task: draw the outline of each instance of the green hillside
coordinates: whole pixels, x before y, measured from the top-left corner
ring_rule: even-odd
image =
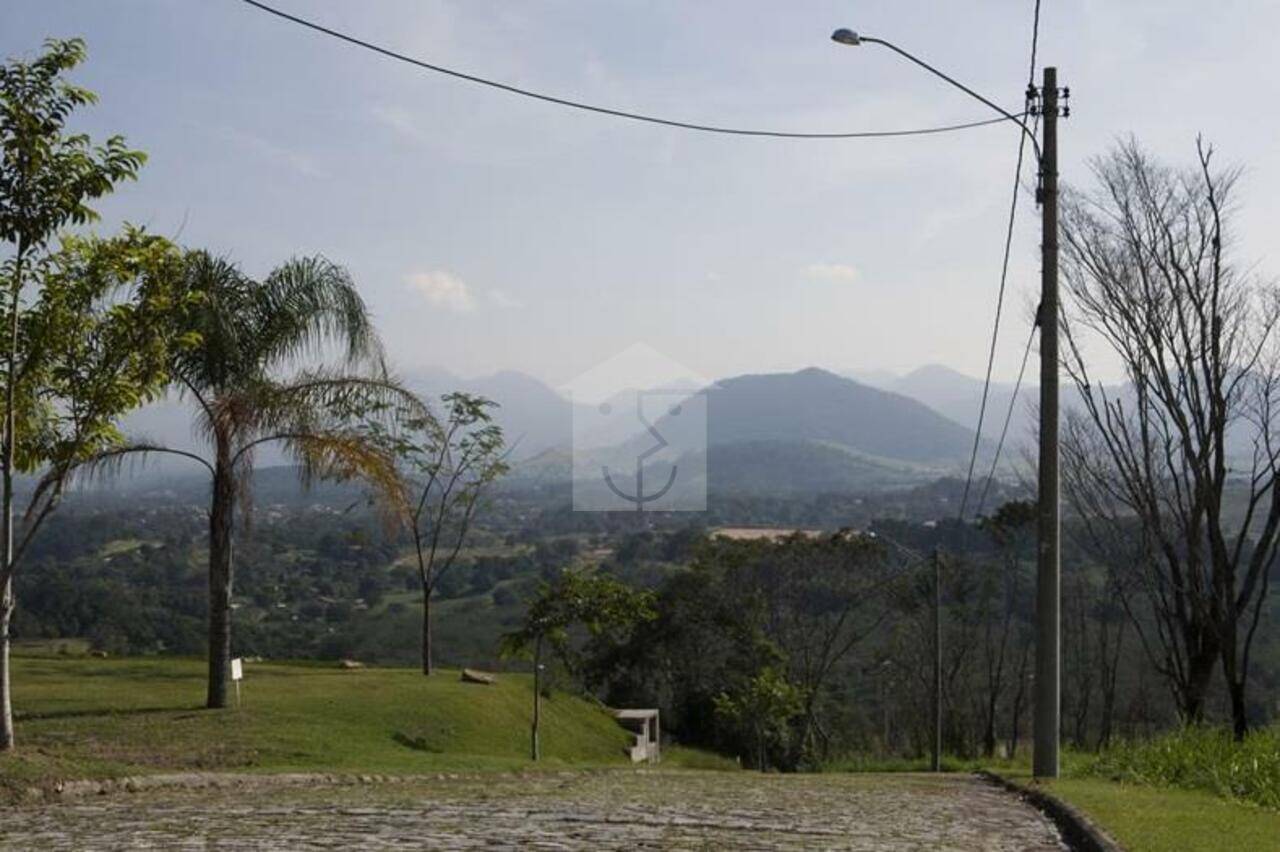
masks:
[[[200,661],[184,659],[97,659],[21,656],[13,662],[19,750],[0,758],[0,783],[30,783],[66,778],[199,770],[412,773],[451,769],[528,769],[531,682],[529,676],[503,673],[492,686],[461,683],[457,671],[440,671],[429,679],[410,669],[340,669],[333,665],[246,663],[241,708],[218,711],[202,710],[204,666]],[[577,698],[559,693],[543,702],[542,746],[545,766],[626,765],[623,748],[629,737],[603,710]]]

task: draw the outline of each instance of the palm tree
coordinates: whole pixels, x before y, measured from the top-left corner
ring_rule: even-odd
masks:
[[[304,484],[315,478],[363,478],[394,501],[402,493],[393,458],[357,427],[360,419],[419,404],[387,376],[380,344],[367,309],[345,269],[320,257],[292,259],[256,282],[228,260],[198,250],[187,255],[186,290],[195,297],[190,327],[200,342],[180,354],[173,368],[176,392],[194,408],[196,432],[207,440],[206,454],[135,441],[96,457],[91,467],[101,472],[115,471],[129,455],[163,453],[185,457],[204,466],[212,477],[209,516],[209,634],[207,707],[226,707],[231,650],[231,611],[234,521],[237,511],[247,517],[255,453],[266,444],[277,444],[296,462]],[[303,366],[336,354],[336,363],[319,368]]]

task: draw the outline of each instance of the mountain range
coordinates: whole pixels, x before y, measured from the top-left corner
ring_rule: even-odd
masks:
[[[935,364],[923,366],[900,377],[892,377],[887,384],[876,385],[924,403],[946,417],[971,429],[976,428],[982,403],[983,381],[944,366]],[[983,436],[996,440],[1007,416],[1009,419],[1009,442],[1020,443],[1034,437],[1035,406],[1038,390],[1035,385],[1025,383],[1018,389],[1015,402],[1015,385],[994,380],[990,385],[983,423]]]
[[[915,483],[927,478],[962,472],[972,449],[982,382],[941,366],[929,366],[898,378],[884,373],[864,382],[814,367],[787,373],[741,375],[721,380],[705,389],[707,445],[698,461],[706,466],[709,488],[739,491],[862,491]],[[468,380],[440,369],[411,371],[400,378],[413,390],[430,398],[455,390],[481,395],[500,403],[494,417],[514,446],[512,480],[562,481],[568,478],[574,452],[631,451],[649,440],[638,420],[627,416],[588,432],[574,433],[574,421],[607,407],[576,404],[540,380],[512,369]],[[189,410],[177,400],[167,400],[132,415],[125,430],[186,450],[199,445],[191,430]],[[1007,410],[1012,388],[993,385],[980,453],[989,458],[992,441]],[[261,467],[285,462],[278,454],[263,453]],[[635,398],[635,388],[620,392],[612,404]],[[1013,426],[1010,441],[1024,438]],[[666,427],[660,418],[655,425],[660,432]]]

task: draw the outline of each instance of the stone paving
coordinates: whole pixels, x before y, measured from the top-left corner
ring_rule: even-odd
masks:
[[[1017,852],[1065,849],[1052,823],[1016,797],[975,778],[961,775],[760,775],[752,773],[617,771],[510,775],[465,775],[448,778],[354,785],[273,786],[256,782],[242,788],[158,789],[11,807],[0,819],[0,849],[83,850],[95,849],[214,850],[267,849],[530,849],[553,850],[714,849],[987,850]]]

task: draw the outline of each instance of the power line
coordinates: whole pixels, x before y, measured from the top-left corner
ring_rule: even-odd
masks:
[[[998,340],[1011,253],[1012,240],[1015,226],[1018,201],[1021,189],[1021,174],[1027,138],[1024,133],[1020,138],[1015,170],[1012,195],[1003,253],[999,288],[987,365],[974,441],[958,518],[963,522],[972,485],[973,475],[980,446]],[[1037,55],[1041,0],[1036,0],[1034,9],[1028,90],[1028,100],[1033,92],[1035,67]]]
[[[1024,351],[1018,376],[1004,421],[990,469],[974,513],[975,517],[979,516],[984,507],[989,490],[995,474],[1002,450],[1016,405],[1020,388],[1028,361],[1037,326],[1033,323]]]
[[[795,132],[760,129],[739,128],[680,121],[590,104],[533,91],[420,60],[283,11],[256,0],[241,0],[246,4],[266,13],[331,37],[416,67],[510,93],[561,106],[620,118],[700,132],[744,136],[802,139],[884,138],[929,135],[970,129],[1008,122],[1008,117],[1002,117],[949,125],[909,129],[847,132]],[[1019,119],[1027,114],[1023,112],[1014,114]]]

